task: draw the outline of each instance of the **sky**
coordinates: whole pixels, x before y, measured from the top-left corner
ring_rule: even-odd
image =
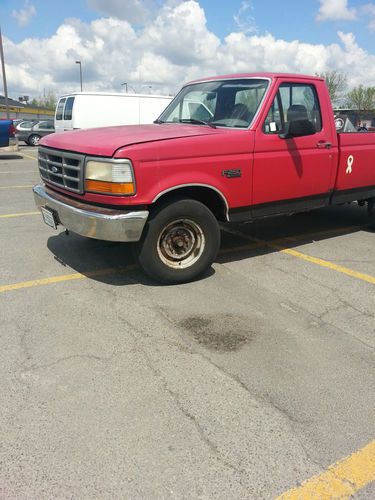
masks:
[[[0,26],[2,31],[9,96],[15,98],[22,95],[38,98],[53,92],[56,96],[80,89],[78,60],[82,63],[83,89],[89,91],[123,92],[127,83],[128,91],[161,94],[175,94],[185,82],[201,77],[221,74],[263,71],[313,74],[334,70],[346,74],[349,88],[358,85],[375,86],[375,1],[361,0],[112,0],[0,0]],[[4,93],[0,82],[0,94]]]

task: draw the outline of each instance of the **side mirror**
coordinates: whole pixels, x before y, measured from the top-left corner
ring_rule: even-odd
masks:
[[[304,119],[302,120],[296,120],[292,121],[288,124],[287,131],[278,135],[282,139],[312,135],[316,133],[315,127],[311,121]]]

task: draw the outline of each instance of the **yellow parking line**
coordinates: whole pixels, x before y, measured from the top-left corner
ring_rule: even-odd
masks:
[[[88,276],[78,273],[74,273],[72,274],[62,275],[50,278],[46,278],[42,279],[27,281],[6,285],[0,286],[0,293],[26,288],[32,288],[30,287],[40,286],[67,281],[82,279],[84,279]]]
[[[324,472],[308,480],[298,487],[294,488],[279,496],[276,500],[298,500],[321,499],[347,499],[361,489],[375,480],[375,440],[368,444],[368,445],[351,455],[331,466]]]
[[[255,243],[262,244],[263,246],[271,248],[280,252],[306,261],[335,271],[367,282],[375,285],[375,276],[370,275],[353,270],[344,266],[339,265],[329,261],[311,256],[290,248],[285,247],[282,243],[287,243],[288,239],[290,240],[297,241],[293,238],[280,238],[282,239],[268,241],[259,239],[255,237],[249,236],[244,234],[239,231],[225,228],[224,230],[228,232],[236,235]],[[309,235],[300,235],[300,239],[309,237]]]
[[[9,189],[26,188],[31,188],[34,186],[32,185],[16,185],[12,186],[0,186],[0,189]]]
[[[93,271],[89,271],[85,274],[79,273],[75,273],[46,278],[39,279],[0,286],[0,293],[21,289],[34,287],[41,286],[68,281],[84,279],[100,276],[113,274],[120,273],[122,274],[138,267],[136,264],[132,264],[120,269],[116,268],[107,268]]]
[[[20,152],[21,155],[29,159],[36,160],[37,160],[37,158],[26,154],[27,153]]]
[[[7,214],[0,214],[0,219],[11,218],[26,216],[36,215],[40,215],[41,213],[40,211],[36,211],[34,212],[19,213]]]
[[[375,277],[364,273],[358,272],[349,268],[339,265],[329,261],[324,260],[319,258],[313,257],[290,248],[285,248],[274,245],[274,248],[276,248],[281,252],[318,265],[322,267],[325,267],[330,269],[347,275],[367,282],[375,285]]]

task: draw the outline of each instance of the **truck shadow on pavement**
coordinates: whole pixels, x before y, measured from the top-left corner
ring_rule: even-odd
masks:
[[[365,225],[368,224],[366,207],[348,206],[326,208],[292,216],[284,216],[265,219],[249,224],[222,224],[222,241],[220,251],[216,259],[217,263],[228,263],[277,252],[282,248],[295,248],[305,244],[340,237],[360,231],[373,231]],[[137,263],[135,244],[101,241],[82,237],[72,233],[68,235],[61,231],[57,236],[53,236],[48,239],[47,245],[56,260],[65,269],[64,273],[69,274],[73,270],[86,276],[90,279],[116,286],[143,284],[149,286],[161,286],[147,277]],[[197,281],[210,278],[215,272],[212,267],[204,276],[200,277]]]
[[[223,225],[221,250],[216,261],[222,263],[231,262],[261,255],[277,252],[284,248],[292,249],[310,243],[337,238],[361,231],[374,232],[368,225],[367,208],[354,205],[347,205],[324,208],[289,216],[282,216],[263,219],[250,224],[235,225],[231,224]]]

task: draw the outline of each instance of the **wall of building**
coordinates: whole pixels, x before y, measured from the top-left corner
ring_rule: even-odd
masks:
[[[9,106],[10,119],[20,119],[18,118],[26,119],[32,119],[36,120],[41,119],[51,119],[54,115],[54,111],[44,109],[28,107],[24,107],[17,108],[19,107]],[[0,105],[0,119],[4,119],[7,117],[6,110],[5,106]]]

